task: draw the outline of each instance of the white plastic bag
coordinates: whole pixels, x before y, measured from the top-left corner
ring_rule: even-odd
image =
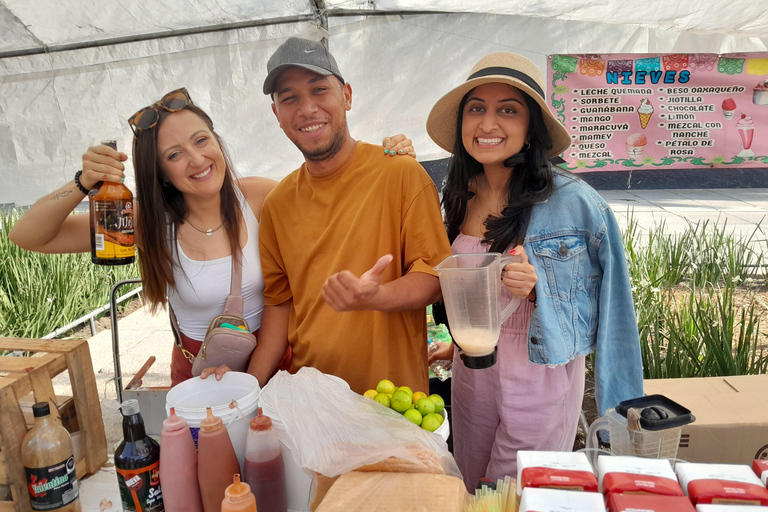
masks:
[[[424,467],[424,472],[435,472],[434,464],[425,463],[425,458],[416,455],[425,452],[448,475],[460,477],[460,472],[443,439],[438,435],[420,428],[398,413],[352,391],[343,380],[324,374],[316,369],[305,367],[293,375],[284,371],[278,372],[261,391],[260,402],[276,416],[272,418],[285,432],[293,458],[299,466],[329,477],[334,477],[366,465],[375,464],[391,457],[399,458]]]

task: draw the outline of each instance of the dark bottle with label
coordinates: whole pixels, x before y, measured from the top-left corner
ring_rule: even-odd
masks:
[[[22,462],[24,467],[31,508],[36,511],[69,512],[82,512],[79,497],[79,488],[76,472],[71,437],[64,427],[50,416],[50,405],[46,402],[41,402],[33,405],[34,424],[24,437],[21,447]]]
[[[135,258],[134,238],[133,193],[122,183],[118,183],[101,181],[88,194],[89,204],[92,263],[104,265],[118,265],[134,263]],[[117,141],[102,141],[102,144],[117,150]]]
[[[164,508],[159,473],[160,447],[158,443],[146,434],[143,418],[140,414],[138,400],[132,399],[123,402],[121,409],[123,416],[123,430],[124,438],[116,450],[114,458],[123,509],[126,512],[163,512]]]

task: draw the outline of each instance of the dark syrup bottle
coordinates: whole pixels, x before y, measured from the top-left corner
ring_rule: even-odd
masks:
[[[119,265],[133,263],[135,259],[134,236],[134,218],[133,213],[134,207],[133,194],[124,184],[105,181],[97,183],[88,195],[89,203],[92,263],[103,265]],[[103,144],[117,151],[117,144],[114,140],[102,141]]]
[[[133,399],[124,401],[121,408],[123,419],[122,425],[124,438],[116,450],[114,458],[122,503],[123,511],[138,512],[163,512],[164,508],[159,473],[160,447],[156,441],[147,435],[137,400]]]

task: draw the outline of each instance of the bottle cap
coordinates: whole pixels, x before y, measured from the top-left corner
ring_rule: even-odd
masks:
[[[257,408],[257,416],[251,420],[250,425],[251,430],[258,431],[263,431],[271,429],[272,425],[271,419],[267,416],[263,415],[262,408]]]
[[[37,402],[32,407],[33,411],[33,415],[35,418],[40,417],[48,416],[50,413],[50,407],[48,402]]]
[[[207,417],[200,422],[200,429],[204,432],[211,432],[216,431],[223,428],[223,423],[221,419],[213,415],[212,411],[210,407],[206,408]]]
[[[171,407],[169,417],[163,421],[163,430],[170,431],[176,431],[188,427],[188,425],[184,418],[178,416],[175,412],[175,408]]]
[[[233,484],[229,485],[225,490],[225,501],[231,503],[239,503],[251,499],[252,493],[251,493],[249,484],[240,481],[240,474],[233,474]]]
[[[138,400],[134,399],[129,399],[122,402],[121,408],[121,412],[123,416],[129,416],[134,414],[138,414],[140,410],[139,408],[139,404]]]

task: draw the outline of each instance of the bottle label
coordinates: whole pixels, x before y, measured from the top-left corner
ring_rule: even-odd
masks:
[[[134,235],[133,212],[133,202],[120,200],[93,200],[92,205],[94,210],[95,232],[96,245],[95,250],[96,257],[107,259],[129,258],[134,256]]]
[[[36,511],[46,511],[59,509],[77,500],[79,493],[78,481],[76,476],[74,456],[72,456],[62,462],[47,467],[37,468],[25,468],[28,490],[30,498],[31,508]]]
[[[159,461],[145,467],[136,469],[124,469],[116,468],[118,482],[124,511],[147,512],[145,511],[163,512],[164,508],[159,473]]]

